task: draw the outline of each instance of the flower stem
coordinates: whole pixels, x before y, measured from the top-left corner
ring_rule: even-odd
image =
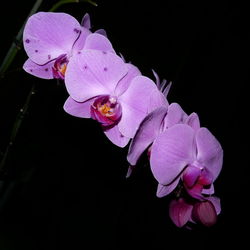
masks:
[[[22,123],[23,120],[26,114],[29,107],[30,102],[32,98],[31,98],[36,92],[36,84],[33,84],[26,99],[24,106],[21,108],[17,116],[16,117],[11,133],[9,142],[5,150],[0,156],[1,156],[0,167],[0,176],[4,173],[5,167],[6,162],[11,148],[15,140]],[[37,0],[31,10],[27,18],[18,33],[15,39],[7,53],[0,67],[0,78],[4,77],[4,75],[7,70],[14,59],[17,53],[22,47],[22,36],[24,27],[28,18],[35,13],[36,13],[40,6],[43,0]],[[49,11],[50,12],[54,11],[60,7],[61,6],[67,3],[77,3],[81,1],[87,2],[95,6],[97,6],[97,4],[91,0],[60,0],[54,5],[52,7]]]
[[[3,78],[5,73],[6,72],[13,61],[17,53],[22,47],[22,36],[24,27],[28,18],[35,13],[36,13],[43,1],[44,0],[37,0],[33,6],[27,18],[16,36],[7,53],[0,67],[0,78]],[[35,85],[33,85],[28,95],[24,105],[20,110],[16,118],[12,129],[9,142],[5,150],[2,154],[1,156],[0,167],[0,174],[3,173],[5,164],[9,154],[9,152],[15,140],[20,127],[24,116],[27,112],[31,98],[31,97],[35,92]]]
[[[21,108],[16,118],[12,129],[11,132],[10,140],[5,150],[1,155],[0,168],[0,176],[4,171],[5,165],[11,148],[15,140],[25,115],[26,115],[31,99],[31,97],[35,94],[36,90],[36,86],[37,85],[33,84],[26,99],[24,106]],[[37,0],[31,10],[27,18],[18,33],[15,39],[7,53],[0,67],[0,78],[3,78],[5,73],[14,59],[17,53],[22,47],[22,36],[24,27],[28,18],[35,13],[36,13],[40,6],[43,0]],[[87,2],[95,6],[97,6],[97,4],[91,0],[60,0],[54,5],[52,7],[49,11],[49,12],[53,12],[54,11],[63,5],[69,3],[79,3],[80,1]]]
[[[37,12],[38,9],[43,1],[44,0],[37,0],[31,10],[27,18],[23,24],[21,28],[16,36],[7,53],[0,67],[0,75],[1,79],[4,75],[4,74],[14,59],[19,49],[20,50],[22,46],[22,36],[24,27],[27,19],[32,15]]]
[[[78,3],[82,1],[85,2],[87,2],[95,6],[97,6],[97,4],[91,0],[62,0],[53,5],[51,9],[48,11],[52,12],[54,11],[63,5],[69,3]]]
[[[15,141],[17,135],[21,125],[24,118],[27,113],[32,96],[36,93],[36,84],[34,83],[31,88],[29,93],[23,106],[19,111],[19,112],[16,117],[14,124],[12,128],[9,142],[2,157],[0,164],[0,175],[3,171],[4,173],[4,167],[10,150]]]

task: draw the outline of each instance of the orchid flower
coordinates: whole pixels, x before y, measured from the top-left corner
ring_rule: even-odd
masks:
[[[157,192],[159,197],[166,195],[176,187],[180,179],[182,179],[188,193],[194,198],[202,200],[204,199],[203,194],[211,195],[214,192],[213,187],[213,183],[216,179],[221,171],[223,158],[223,151],[220,144],[217,140],[207,128],[197,126],[198,120],[197,122],[198,116],[194,117],[193,123],[185,124],[177,124],[164,131],[155,140],[152,146],[150,161],[151,169],[154,176],[159,183]]]
[[[84,49],[94,49],[114,52],[110,41],[105,37],[105,33],[102,29],[93,34],[90,30],[90,19],[88,14],[85,15],[80,26],[79,22],[75,18],[65,13],[39,12],[29,18],[25,26],[23,34],[23,40],[24,48],[29,58],[27,60],[23,66],[24,70],[29,73],[40,78],[47,79],[51,79],[55,78],[60,79],[64,79],[68,63],[72,56]]]
[[[159,107],[145,117],[141,123],[135,135],[130,144],[127,159],[131,165],[128,171],[127,178],[131,173],[133,168],[144,151],[148,148],[148,154],[150,157],[151,146],[158,135],[167,129],[174,125],[178,123],[183,123],[188,116],[186,114],[182,109],[179,104],[175,103],[171,103],[173,104]],[[155,81],[159,83],[159,80]]]
[[[66,87],[70,96],[67,100],[64,106],[65,111],[74,116],[85,118],[91,118],[98,121],[102,125],[105,135],[116,145],[120,147],[125,147],[130,139],[134,136],[136,131],[144,117],[154,109],[163,105],[167,105],[167,101],[163,94],[158,89],[154,82],[150,79],[142,75],[136,67],[129,63],[125,63],[120,57],[113,53],[108,53],[104,51],[91,50],[87,50],[72,58],[68,65],[65,81]]]
[[[161,107],[155,110],[146,117],[142,122],[136,134],[131,143],[129,150],[127,159],[132,166],[135,165],[141,154],[150,146],[150,163],[152,172],[158,183],[157,196],[162,197],[168,194],[174,190],[181,179],[188,193],[193,197],[199,199],[204,199],[203,194],[211,195],[214,191],[213,187],[213,183],[219,174],[222,166],[223,151],[220,144],[207,128],[200,128],[199,118],[195,112],[188,116],[177,103],[173,103],[168,107]],[[130,168],[129,174],[132,172]]]
[[[186,199],[182,198],[175,199],[170,202],[169,209],[169,215],[171,219],[177,227],[182,227],[188,223],[188,222],[195,223],[200,223],[208,227],[209,227],[215,224],[217,220],[217,216],[221,211],[220,200],[218,197],[212,196],[205,199],[207,200],[201,201],[187,201]]]

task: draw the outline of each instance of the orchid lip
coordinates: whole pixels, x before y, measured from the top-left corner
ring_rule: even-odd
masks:
[[[114,126],[120,121],[122,113],[121,106],[117,99],[118,98],[114,96],[104,95],[103,96],[97,97],[91,107],[91,117],[99,122],[105,128],[110,128]]]
[[[67,67],[68,62],[69,62],[68,58],[66,54],[64,54],[60,56],[56,59],[54,64],[52,68],[54,78],[59,79],[63,79],[65,78],[65,74]]]

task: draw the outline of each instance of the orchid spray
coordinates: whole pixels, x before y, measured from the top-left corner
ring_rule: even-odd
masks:
[[[199,118],[196,113],[187,114],[178,103],[169,103],[166,98],[171,85],[165,79],[161,84],[157,74],[153,72],[156,78],[155,82],[142,74],[138,68],[131,63],[127,63],[114,49],[104,30],[91,31],[90,18],[88,14],[84,15],[81,24],[73,17],[65,13],[39,12],[34,14],[27,20],[23,34],[23,42],[28,58],[22,67],[26,72],[37,77],[45,79],[51,79],[55,78],[64,81],[68,96],[63,108],[70,115],[82,118],[90,118],[99,123],[101,128],[109,140],[117,146],[122,148],[130,143],[127,159],[130,165],[127,177],[131,175],[142,153],[147,152],[150,169],[158,184],[156,193],[157,197],[163,197],[171,194],[175,194],[169,206],[169,216],[176,226],[181,227],[191,223],[200,223],[206,226],[214,225],[221,210],[219,198],[214,195],[215,191],[214,184],[222,168],[223,152],[221,145],[212,133],[206,127],[201,127]]]

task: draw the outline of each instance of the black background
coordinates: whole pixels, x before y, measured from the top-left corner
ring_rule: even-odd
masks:
[[[148,167],[139,166],[130,179],[125,179],[128,164],[126,160],[127,148],[121,150],[108,141],[95,121],[75,118],[64,112],[62,108],[67,95],[64,85],[54,80],[42,80],[29,75],[22,70],[22,65],[27,57],[22,49],[6,74],[0,81],[0,148],[3,152],[9,140],[12,125],[33,83],[37,83],[37,93],[33,98],[27,115],[24,120],[7,162],[5,175],[1,177],[0,206],[0,249],[94,249],[98,247],[110,249],[146,248],[153,249],[182,248],[210,248],[219,245],[234,244],[239,247],[244,245],[247,240],[247,236],[249,216],[248,169],[249,147],[247,143],[247,120],[250,112],[246,110],[247,95],[246,86],[249,81],[249,40],[248,11],[246,6],[225,1],[213,3],[205,1],[201,3],[185,1],[134,1],[130,0],[110,1],[98,1],[98,8],[85,3],[65,5],[58,10],[72,15],[80,21],[87,11],[91,17],[93,30],[105,28],[116,51],[121,53],[127,60],[138,66],[143,74],[153,79],[152,68],[163,78],[174,81],[168,98],[170,102],[178,102],[187,113],[195,112],[199,114],[202,126],[208,127],[221,143],[225,153],[223,169],[215,184],[216,194],[221,198],[222,212],[216,225],[210,228],[197,227],[192,231],[174,227],[168,216],[168,207],[169,197],[160,199],[155,196],[157,184]],[[22,1],[14,0],[1,7],[1,46],[0,57],[1,61],[35,1]],[[44,0],[40,10],[48,10],[55,1]]]

